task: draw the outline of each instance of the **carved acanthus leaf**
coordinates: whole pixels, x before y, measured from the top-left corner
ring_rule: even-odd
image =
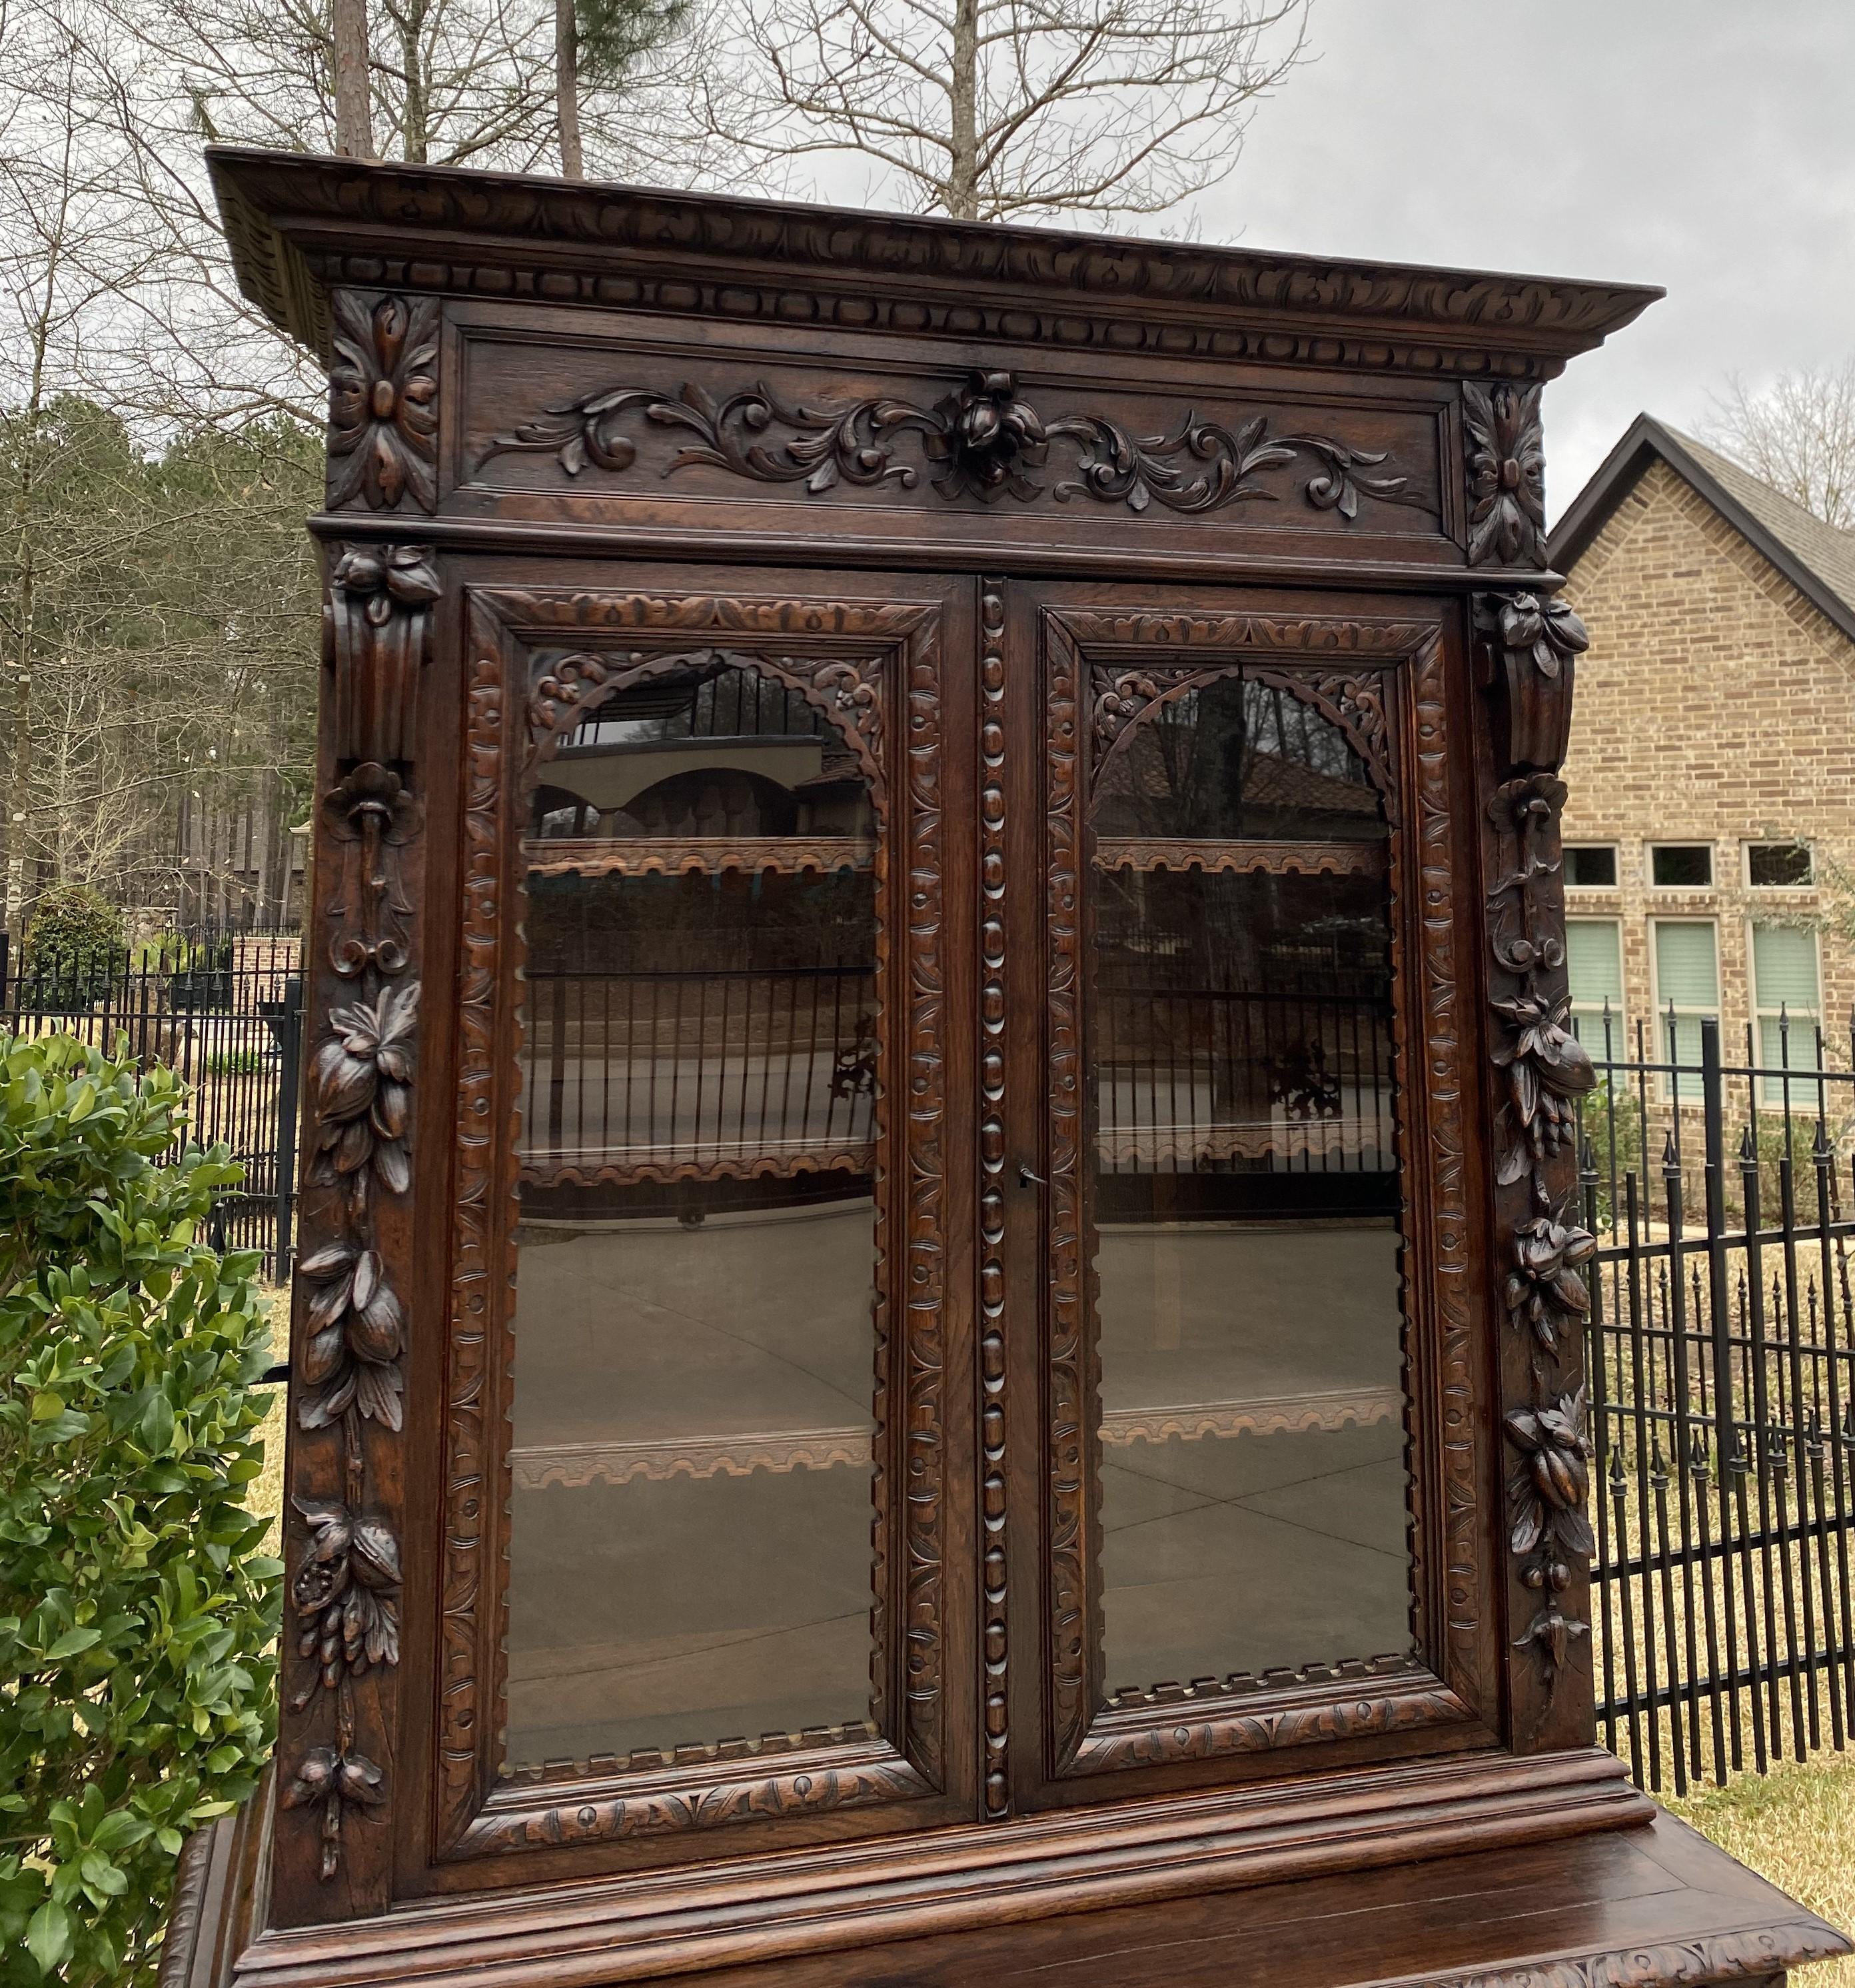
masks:
[[[1489,387],[1469,381],[1461,389],[1470,506],[1468,563],[1472,566],[1495,563],[1539,566],[1545,563],[1544,460],[1539,386],[1522,389],[1505,381]]]
[[[334,509],[360,496],[370,509],[394,509],[407,495],[428,514],[437,509],[436,462],[439,303],[436,298],[381,296],[370,306],[355,291],[336,289],[333,303],[334,362],[329,374],[327,502]]]
[[[1189,413],[1171,431],[1141,436],[1106,415],[1090,412],[1046,418],[1023,397],[1010,372],[976,371],[930,407],[882,394],[844,403],[787,404],[763,383],[718,400],[691,382],[676,391],[625,387],[579,397],[490,440],[477,467],[506,452],[549,452],[570,477],[590,467],[620,475],[637,464],[638,446],[624,429],[633,419],[694,435],[662,468],[663,476],[701,464],[763,483],[801,485],[814,495],[844,485],[915,486],[919,472],[897,454],[903,436],[917,435],[938,494],[945,498],[1089,499],[1142,512],[1154,505],[1187,515],[1213,512],[1235,502],[1280,500],[1260,478],[1305,458],[1313,465],[1299,492],[1311,507],[1355,519],[1362,493],[1384,502],[1428,505],[1403,474],[1376,474],[1387,457],[1322,434],[1272,435],[1260,414],[1234,426]],[[1056,442],[1075,445],[1075,476],[1049,486],[1040,475]]]

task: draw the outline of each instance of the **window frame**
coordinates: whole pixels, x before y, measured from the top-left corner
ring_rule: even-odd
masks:
[[[1570,891],[1617,891],[1620,890],[1623,870],[1620,844],[1614,840],[1600,840],[1572,843],[1561,845],[1565,863],[1566,888]],[[1608,884],[1576,882],[1571,878],[1569,859],[1575,852],[1607,850],[1612,854],[1613,875]]]
[[[1701,839],[1671,839],[1645,843],[1644,884],[1652,891],[1667,894],[1709,892],[1718,888],[1718,848],[1714,841]],[[1703,848],[1708,852],[1709,877],[1705,884],[1662,884],[1655,877],[1655,857],[1659,850]]]
[[[1765,838],[1745,838],[1740,842],[1742,884],[1748,891],[1758,892],[1762,900],[1769,894],[1796,894],[1812,891],[1819,888],[1816,860],[1816,844],[1801,837],[1786,840]],[[1809,861],[1809,877],[1802,884],[1769,884],[1757,883],[1751,876],[1751,860],[1753,850],[1768,848],[1801,848]]]

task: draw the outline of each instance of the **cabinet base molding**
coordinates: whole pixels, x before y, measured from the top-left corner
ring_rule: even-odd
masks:
[[[263,1797],[191,1845],[162,1988],[363,1988],[411,1981],[446,1988],[594,1988],[693,1976],[732,1988],[973,1980],[956,1954],[1018,1942],[1048,1952],[1043,1925],[1067,1920],[1094,1929],[1130,1911],[1189,1920],[1236,1893],[1289,1894],[1308,1884],[1410,1895],[1424,1888],[1423,1859],[1518,1855],[1517,1870],[1566,1855],[1568,1844],[1598,1837],[1622,1844],[1664,1825],[1612,1756],[1594,1749],[1531,1759],[1484,1756],[1019,1820],[981,1831],[963,1827],[877,1842],[732,1860],[694,1870],[625,1872],[543,1890],[525,1858],[505,1893],[429,1898],[336,1927],[261,1931],[269,1846],[256,1821]],[[900,1957],[929,1945],[954,1972],[917,1972]]]

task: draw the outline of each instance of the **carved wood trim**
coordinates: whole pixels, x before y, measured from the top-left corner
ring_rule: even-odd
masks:
[[[1539,568],[1546,563],[1543,442],[1539,386],[1522,389],[1505,381],[1490,385],[1470,381],[1461,389],[1465,473],[1469,502],[1468,560],[1471,566],[1492,563]]]
[[[870,869],[874,861],[873,844],[853,837],[589,837],[523,840],[525,870],[530,877],[571,874],[630,876],[775,873],[784,874]]]
[[[1850,1943],[1843,1936],[1819,1921],[1803,1918],[1793,1922],[1708,1935],[1696,1939],[1554,1958],[1464,1974],[1432,1973],[1412,1977],[1400,1988],[1703,1988],[1703,1984],[1750,1979],[1781,1981],[1786,1969],[1848,1952]]]
[[[708,1182],[726,1179],[782,1178],[832,1172],[868,1172],[876,1162],[877,1148],[873,1142],[816,1152],[753,1154],[699,1161],[629,1161],[593,1165],[583,1160],[551,1161],[546,1155],[524,1157],[519,1169],[522,1182],[546,1187]]]
[[[1283,1703],[1248,1713],[1225,1704],[1210,1716],[1184,1720],[1177,1716],[1180,1706],[1193,1703],[1184,1695],[1104,1713],[1092,1726],[1066,1773],[1085,1776],[1363,1738],[1459,1723],[1470,1715],[1463,1700],[1421,1668],[1393,1661],[1381,1668],[1369,1662],[1316,1677],[1307,1689],[1316,1702],[1305,1704]],[[1279,1693],[1286,1681],[1265,1676],[1252,1686]],[[1154,1723],[1154,1712],[1174,1714],[1170,1723]],[[1241,1688],[1237,1679],[1221,1686],[1221,1694]],[[1359,1696],[1336,1697],[1350,1682]],[[1422,1682],[1413,1686],[1412,1668]]]
[[[411,1270],[411,1131],[421,985],[417,972],[424,809],[414,787],[417,710],[439,583],[427,547],[401,544],[333,549],[325,618],[325,789],[319,806],[325,837],[338,857],[321,881],[316,918],[326,942],[306,948],[312,992],[299,1259],[294,1293],[292,1411],[297,1427],[284,1550],[290,1567],[286,1650],[294,1652],[296,1678],[286,1677],[276,1797],[286,1835],[294,1810],[315,1825],[321,1895],[306,1903],[309,1916],[385,1909],[388,1875],[374,1831],[355,1858],[349,1821],[384,1822],[394,1795],[387,1771],[396,1755],[401,1583],[402,1423],[407,1326],[401,1293]],[[329,1887],[349,1864],[340,1893]]]
[[[1639,287],[1424,269],[1012,227],[539,180],[401,164],[374,164],[215,147],[209,164],[242,284],[277,323],[316,347],[326,344],[322,284],[405,285],[415,269],[421,289],[499,299],[519,296],[718,320],[792,323],[1107,351],[1419,373],[1543,377],[1634,318],[1660,292]]]
[[[395,509],[404,497],[427,515],[438,509],[436,463],[441,305],[436,297],[369,294],[345,289],[336,292],[332,304],[333,358],[329,369],[326,504],[333,511],[359,499],[370,509]]]
[[[638,463],[637,434],[668,428],[681,443],[658,472],[661,478],[703,465],[759,484],[801,485],[809,497],[843,486],[916,488],[921,468],[901,456],[903,438],[914,438],[937,495],[946,501],[1085,498],[1142,513],[1154,507],[1178,513],[1206,515],[1236,503],[1278,499],[1262,478],[1306,457],[1311,464],[1298,492],[1309,507],[1354,521],[1362,492],[1380,502],[1435,508],[1404,473],[1376,474],[1387,457],[1322,434],[1270,434],[1262,415],[1232,425],[1188,412],[1167,432],[1137,436],[1111,418],[1094,411],[1045,418],[1023,397],[1011,371],[975,370],[929,407],[878,392],[856,401],[788,404],[762,382],[717,398],[691,381],[673,392],[649,387],[603,388],[580,395],[492,438],[478,452],[475,469],[506,453],[550,453],[568,477],[578,478],[589,468],[621,476]],[[1042,474],[1057,444],[1074,448],[1073,477],[1051,484]]]
[[[1424,908],[1420,1018],[1396,1006],[1394,1058],[1404,1097],[1396,1133],[1408,1180],[1414,1140],[1423,1138],[1437,1180],[1430,1210],[1405,1210],[1404,1253],[1407,1263],[1420,1221],[1425,1276],[1406,1275],[1407,1350],[1435,1290],[1446,1407],[1438,1523],[1449,1551],[1448,1682],[1396,1712],[1328,1711],[1367,1730],[1469,1717],[1476,1665],[1478,1584],[1472,1555],[1479,1499],[1473,1428],[1473,1345],[1467,1287],[1469,1235],[1462,1171],[1465,1134],[1458,1071],[1442,642],[1434,621],[1371,622],[1046,610],[1042,627],[1049,719],[1046,881],[1049,912],[1049,1028],[1050,1090],[1049,1477],[1049,1769],[1058,1774],[1140,1763],[1174,1748],[1182,1760],[1238,1743],[1199,1718],[1096,1750],[1091,1658],[1089,1529],[1095,1522],[1086,1477],[1089,1431],[1100,1418],[1083,1322],[1086,1314],[1079,991],[1083,908],[1076,894],[1083,828],[1077,815],[1076,699],[1086,685],[1093,712],[1088,740],[1097,762],[1121,747],[1129,729],[1167,698],[1240,668],[1306,698],[1342,726],[1372,773],[1388,815],[1394,979],[1405,981],[1405,846],[1395,811],[1401,746],[1387,709],[1387,672],[1404,671],[1415,741],[1419,833],[1413,857]],[[1422,1550],[1433,1502],[1421,1472],[1413,1472],[1411,1510],[1416,1592],[1428,1592]],[[1240,654],[1205,664],[1194,650],[1237,649],[1260,634],[1273,663],[1259,670]],[[1339,647],[1371,657],[1374,668],[1319,674],[1316,659]],[[1309,658],[1305,673],[1282,661],[1298,650]],[[1401,1412],[1414,1415],[1420,1389],[1401,1399]],[[1086,761],[1080,779],[1091,787],[1097,771]]]
[[[928,605],[494,590],[471,596],[472,681],[467,734],[465,981],[459,1138],[474,1120],[477,1145],[460,1152],[448,1512],[444,1692],[438,1794],[440,1854],[470,1857],[549,1843],[627,1838],[930,1796],[944,1781],[942,1293],[944,1120],[939,610]],[[509,1350],[489,1358],[484,1334],[506,1327],[514,1259],[487,1209],[496,1159],[488,1122],[505,1081],[495,1066],[502,871],[512,850],[502,740],[511,670],[529,668],[524,714],[532,751],[545,749],[607,692],[687,662],[686,635],[725,632],[738,647],[696,653],[772,671],[808,696],[869,761],[878,816],[887,816],[898,778],[904,800],[875,849],[879,985],[888,986],[898,945],[905,979],[900,1016],[877,1080],[905,1173],[894,1217],[887,1215],[878,1157],[874,1453],[888,1464],[876,1477],[873,1719],[897,1723],[904,1750],[794,1757],[775,1774],[693,1784],[681,1769],[674,1787],[633,1783],[608,1799],[579,1785],[522,1794],[512,1785],[488,1792],[485,1733],[494,1722],[487,1691],[500,1632],[484,1621],[489,1545],[483,1506],[501,1503],[485,1417]],[[901,1564],[893,1573],[886,1556],[887,1499],[902,1496]],[[626,644],[621,651],[548,648],[549,635],[582,642],[603,633]],[[901,735],[890,746],[884,705],[892,695],[906,710]],[[901,1226],[900,1263],[892,1270],[896,1222]]]
[[[1384,847],[1378,842],[1313,841],[1294,842],[1232,841],[1222,843],[1191,838],[1102,837],[1096,844],[1096,861],[1100,867],[1145,873],[1157,871],[1272,874],[1376,875],[1384,872]]]
[[[1456,826],[1452,815],[1446,668],[1443,645],[1433,631],[1412,664],[1409,702],[1413,733],[1424,1080],[1421,1101],[1428,1161],[1429,1286],[1435,1308],[1441,1425],[1435,1433],[1442,1486],[1438,1523],[1444,1556],[1444,1623],[1451,1682],[1478,1705],[1481,1666],[1479,1639],[1484,1578],[1478,1540],[1482,1475],[1477,1408],[1476,1313],[1470,1288],[1470,1219],[1465,1168],[1468,1126],[1462,1087],[1455,879]],[[1417,1524],[1410,1535],[1418,1592],[1427,1587],[1427,1528]],[[1408,1024],[1401,1010],[1394,1012],[1394,1053],[1401,1068],[1414,1070]]]
[[[982,580],[980,590],[979,830],[979,930],[978,1245],[979,1307],[978,1417],[982,1475],[981,1625],[985,1812],[995,1821],[1009,1816],[1012,1804],[1009,1750],[1009,1488],[1006,1390],[1011,1327],[1004,1252],[1007,1200],[1005,1036],[1009,987],[1006,945],[1009,867],[1006,844],[1005,580],[995,576]]]

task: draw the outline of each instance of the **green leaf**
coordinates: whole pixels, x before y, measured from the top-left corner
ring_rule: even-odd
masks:
[[[63,1413],[66,1405],[62,1397],[54,1391],[46,1390],[35,1392],[32,1403],[31,1419],[35,1422],[43,1422],[54,1419]]]
[[[73,1628],[58,1638],[45,1653],[48,1659],[56,1661],[78,1655],[95,1645],[102,1640],[100,1631],[93,1626]]]
[[[71,1915],[64,1907],[49,1901],[33,1913],[26,1930],[25,1942],[42,1976],[49,1976],[59,1967],[73,1951],[74,1927]]]

